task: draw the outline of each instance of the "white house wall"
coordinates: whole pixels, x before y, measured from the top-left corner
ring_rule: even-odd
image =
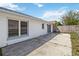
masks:
[[[51,24],[51,32],[53,32],[53,24]]]
[[[0,47],[4,47],[4,46],[16,43],[21,42],[25,40],[29,39],[42,35],[47,34],[47,25],[48,23],[47,22],[34,20],[32,18],[20,16],[17,15],[4,13],[0,12]],[[17,38],[10,40],[8,40],[8,19],[16,20],[21,21],[27,21],[28,23],[28,34],[25,36],[21,36]],[[42,29],[42,24],[44,24],[44,29]],[[51,27],[52,27],[52,26],[51,25]]]
[[[29,20],[28,26],[29,24],[28,29],[28,34],[26,36],[22,36],[16,39],[8,40],[8,45],[13,44],[19,42],[23,42],[21,41],[27,40],[32,38],[37,37],[41,35],[47,34],[47,23],[46,23],[38,21],[33,20]],[[42,24],[44,23],[45,24],[45,28],[43,30],[42,28]]]
[[[7,45],[7,39],[8,35],[7,37],[8,33],[8,31],[7,28],[8,30],[7,23],[7,19],[1,16],[0,17],[0,47],[3,47]]]
[[[42,35],[47,34],[47,23],[38,21],[32,20],[30,20],[29,23],[29,36],[32,37],[36,37]],[[42,29],[42,24],[44,24],[44,29]]]

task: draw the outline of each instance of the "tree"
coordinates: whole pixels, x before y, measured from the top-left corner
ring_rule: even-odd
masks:
[[[64,25],[78,25],[79,23],[79,12],[73,11],[69,11],[68,13],[67,11],[67,15],[66,13],[62,18],[63,21],[62,21]]]
[[[59,23],[61,22],[55,21],[55,25],[57,26],[61,26],[63,24]]]

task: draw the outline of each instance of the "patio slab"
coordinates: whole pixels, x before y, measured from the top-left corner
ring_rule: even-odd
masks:
[[[41,46],[56,36],[58,33],[51,33],[49,34],[40,36],[36,38],[31,39],[21,42],[7,46],[2,48],[3,52],[3,55],[6,56],[23,56],[27,55]]]
[[[70,38],[70,34],[66,34],[63,33],[59,34],[50,40],[40,47],[28,54],[28,56],[71,56],[72,55],[71,42]]]
[[[59,33],[51,33],[46,35],[45,35],[37,37],[37,38],[30,39],[25,41],[10,45],[3,48],[2,47],[3,53],[3,55],[6,56],[71,56],[72,55],[71,42],[70,38],[70,34],[66,34],[62,33],[58,34]]]

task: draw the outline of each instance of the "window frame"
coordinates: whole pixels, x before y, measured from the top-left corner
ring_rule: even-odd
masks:
[[[28,23],[29,22],[25,21],[20,21],[20,35],[25,35],[29,34],[28,33]],[[23,34],[22,31],[21,22],[23,22],[27,23],[26,26],[26,31],[27,33],[25,33]]]
[[[19,36],[19,23],[18,25],[19,21],[10,19],[8,19],[8,37],[16,37]],[[14,35],[10,36],[9,33],[10,33],[9,30],[10,30],[9,27],[9,21],[16,21],[17,23],[17,28],[18,26],[17,31],[17,35]]]
[[[29,21],[24,21],[22,22],[27,22],[27,34],[21,34],[21,20],[9,19],[8,20],[8,39],[16,39],[22,37],[26,37],[26,35],[29,35],[29,29],[28,31],[29,27]],[[9,20],[19,21],[18,22],[18,35],[13,36],[9,36]]]

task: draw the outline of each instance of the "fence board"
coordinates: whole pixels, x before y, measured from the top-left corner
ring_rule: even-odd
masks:
[[[56,27],[58,28],[60,32],[78,32],[79,34],[79,25],[67,25],[69,26],[65,25],[64,26],[60,26]]]

